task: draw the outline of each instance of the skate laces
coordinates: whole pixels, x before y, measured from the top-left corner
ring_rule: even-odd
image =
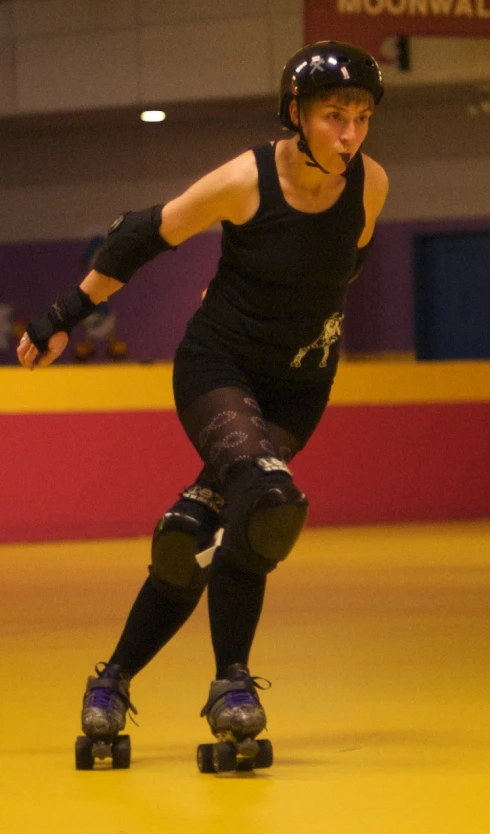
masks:
[[[231,674],[229,678],[215,681],[211,688],[211,691],[207,702],[201,711],[201,718],[209,714],[214,704],[222,698],[229,707],[252,705],[260,705],[260,700],[255,690],[259,689],[264,690],[270,689],[272,685],[269,680],[262,677],[254,676],[250,676],[246,667],[236,668],[230,667]],[[242,684],[242,686],[234,687],[234,684]]]
[[[269,680],[262,677],[256,676],[252,677],[247,675],[245,679],[251,682],[256,689],[267,690],[271,688],[273,684]],[[266,687],[257,682],[262,681],[266,683]]]
[[[121,700],[128,711],[130,720],[137,726],[139,726],[131,713],[137,715],[138,711],[129,699],[129,694],[121,685],[116,689],[107,686],[103,687],[98,687],[96,683],[89,693],[87,706],[110,710],[115,708],[117,703],[117,699]],[[95,665],[95,670],[99,679],[112,680],[118,683],[124,682],[125,678],[113,667],[104,662],[100,662]]]
[[[94,689],[90,694],[87,706],[100,708],[103,709],[112,709],[115,705],[117,696],[116,693],[106,689]]]
[[[259,700],[256,694],[247,690],[231,690],[225,694],[225,700],[228,707],[239,707],[252,705],[255,706],[259,704]]]
[[[252,685],[255,689],[266,690],[270,689],[272,687],[272,683],[268,679],[258,676],[251,676],[246,667],[242,667],[238,666],[230,667],[230,671],[235,668],[233,675],[229,680],[233,682],[238,681],[244,681]],[[267,685],[261,685],[260,681]]]
[[[236,689],[228,691],[224,696],[229,707],[238,707],[250,705],[260,705],[260,700],[256,692],[248,689]],[[268,679],[256,676],[253,677],[246,673],[237,680],[243,680],[251,684],[255,689],[266,690],[271,688],[272,684]],[[262,685],[259,681],[263,682],[267,685]]]

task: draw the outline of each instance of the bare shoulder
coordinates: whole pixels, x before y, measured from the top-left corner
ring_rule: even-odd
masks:
[[[166,204],[163,210],[163,218],[160,233],[171,245],[177,245],[197,233],[222,220],[230,220],[235,223],[241,223],[253,216],[258,188],[258,174],[254,155],[252,151],[245,152],[214,169],[191,185],[186,191]]]
[[[369,156],[363,153],[362,155],[363,159],[365,175],[365,189],[368,195],[376,196],[383,198],[383,202],[387,195],[389,187],[389,182],[387,174],[384,168],[377,162]]]
[[[221,219],[227,219],[236,224],[242,224],[252,217],[258,207],[258,171],[255,156],[252,150],[247,150],[216,170],[215,175],[220,181],[220,188],[223,199],[224,214]]]
[[[358,242],[358,246],[363,247],[369,242],[373,234],[376,222],[383,208],[388,193],[389,185],[388,177],[383,167],[373,159],[366,154],[362,154],[365,174],[364,195],[365,221],[365,226],[361,236]]]
[[[226,173],[237,186],[241,185],[246,187],[255,184],[258,179],[258,175],[255,155],[251,149],[249,149],[231,160],[221,168],[226,169]]]
[[[257,181],[257,171],[254,154],[251,150],[248,150],[235,157],[214,169],[204,176],[194,184],[193,188],[202,189],[212,193],[224,193],[231,194],[236,190],[245,189]]]

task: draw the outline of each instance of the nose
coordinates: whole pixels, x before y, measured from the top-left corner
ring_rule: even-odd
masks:
[[[356,136],[356,127],[354,121],[349,121],[344,123],[341,132],[340,137],[343,142],[348,142],[354,140]]]

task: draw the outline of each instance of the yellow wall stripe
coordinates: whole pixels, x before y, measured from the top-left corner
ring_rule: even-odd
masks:
[[[128,363],[119,365],[69,366],[56,366],[31,372],[19,367],[5,367],[0,369],[0,414],[29,413],[140,410],[170,409],[174,407],[171,382],[172,366],[168,363],[157,363],[150,365]],[[340,365],[331,400],[332,405],[390,404],[447,402],[490,401],[490,361],[431,362],[399,361],[343,361]]]
[[[427,362],[382,360],[384,361],[353,362],[347,361],[341,364],[332,391],[331,402],[340,405],[371,404],[383,404],[490,401],[490,361],[441,361]]]

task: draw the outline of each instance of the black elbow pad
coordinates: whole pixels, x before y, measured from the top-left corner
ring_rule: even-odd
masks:
[[[117,217],[110,226],[106,240],[94,258],[93,269],[107,276],[112,277],[123,283],[127,283],[135,271],[163,251],[177,249],[163,239],[159,233],[163,205],[156,205],[145,210],[134,212],[128,212]]]

